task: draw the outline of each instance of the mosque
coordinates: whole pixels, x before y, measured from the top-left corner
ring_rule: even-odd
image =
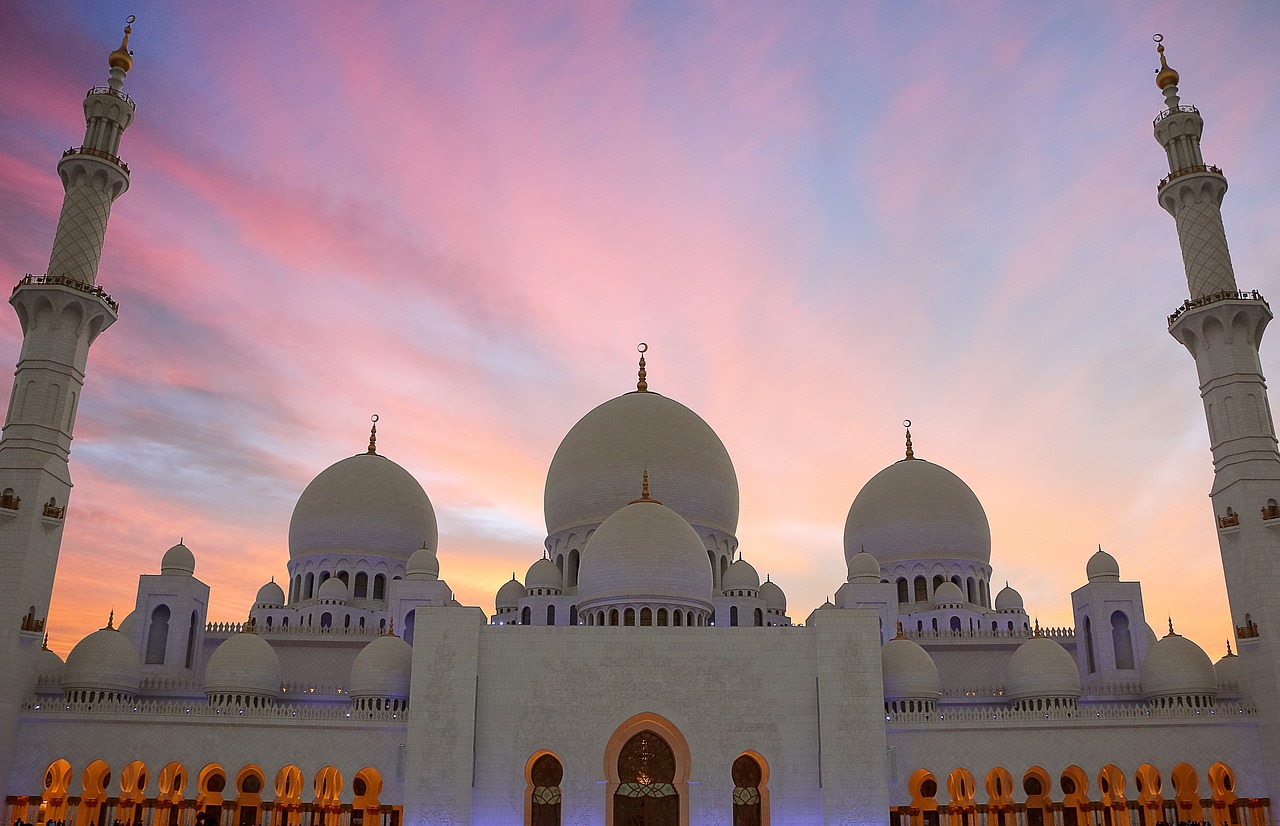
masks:
[[[1215,663],[1191,641],[1145,617],[1142,590],[1103,549],[1092,555],[1072,592],[1073,627],[1039,628],[1012,587],[995,588],[990,529],[981,501],[956,473],[915,455],[908,428],[902,456],[869,479],[851,502],[843,538],[848,575],[831,602],[797,613],[778,582],[762,580],[735,538],[740,505],[733,461],[712,427],[692,410],[648,387],[643,349],[635,388],[588,411],[563,439],[546,474],[546,539],[523,578],[498,584],[493,616],[456,602],[436,558],[438,527],[428,493],[377,444],[376,423],[361,451],[326,468],[301,492],[289,526],[287,571],[261,587],[243,622],[214,621],[195,554],[179,543],[139,577],[133,612],[82,639],[64,660],[41,645],[70,489],[68,454],[90,344],[117,319],[117,306],[96,279],[110,208],[131,182],[118,148],[136,107],[122,87],[132,66],[127,27],[106,83],[87,92],[85,140],[57,163],[65,197],[47,273],[22,277],[10,296],[24,336],[0,447],[0,548],[9,586],[0,590],[0,654],[11,675],[0,687],[0,766],[7,822],[193,826],[197,817],[226,826],[422,826],[441,824],[892,824],[902,826],[1152,826],[1160,822],[1275,823],[1270,797],[1280,786],[1280,568],[1280,456],[1257,350],[1271,312],[1261,294],[1237,287],[1219,209],[1227,180],[1200,156],[1201,114],[1179,100],[1178,77],[1159,48],[1162,105],[1153,128],[1170,164],[1158,201],[1175,219],[1190,295],[1167,322],[1196,363],[1216,472],[1212,496],[1238,648]]]

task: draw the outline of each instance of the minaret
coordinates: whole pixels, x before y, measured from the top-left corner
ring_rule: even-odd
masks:
[[[1259,344],[1273,313],[1258,291],[1238,291],[1219,207],[1228,186],[1220,168],[1205,164],[1199,148],[1204,121],[1196,108],[1179,103],[1178,73],[1167,65],[1163,45],[1158,46],[1161,67],[1156,79],[1167,104],[1154,121],[1155,137],[1166,150],[1171,171],[1158,185],[1159,204],[1176,219],[1190,296],[1169,318],[1169,332],[1187,348],[1195,360],[1208,426],[1215,476],[1211,494],[1229,601],[1245,677],[1258,704],[1261,727],[1259,739],[1270,798],[1280,801],[1280,503],[1280,455],[1259,357]]]
[[[65,192],[47,273],[22,277],[10,297],[24,335],[0,445],[0,565],[8,585],[0,591],[0,658],[11,676],[0,683],[0,794],[8,794],[20,703],[25,699],[28,680],[22,670],[30,665],[40,646],[51,594],[71,485],[68,464],[73,428],[90,344],[117,319],[117,305],[95,281],[111,205],[129,186],[129,169],[117,156],[121,135],[133,120],[134,102],[121,90],[133,60],[127,46],[132,27],[126,25],[121,47],[109,55],[110,75],[106,85],[89,89],[84,102],[86,132],[82,145],[65,151],[57,167]]]

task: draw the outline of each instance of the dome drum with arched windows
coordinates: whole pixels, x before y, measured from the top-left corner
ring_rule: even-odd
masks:
[[[260,707],[273,704],[279,697],[282,685],[279,657],[269,643],[255,632],[241,632],[231,636],[221,643],[210,657],[205,674],[205,693],[211,705]]]
[[[377,638],[364,647],[354,661],[350,675],[349,692],[355,709],[359,711],[399,711],[407,708],[409,699],[412,664],[412,647],[404,640],[393,634],[387,634]]]
[[[938,669],[929,653],[918,644],[899,635],[882,646],[882,674],[886,713],[905,712],[934,712],[940,693],[940,681]]]
[[[128,638],[113,627],[110,621],[107,627],[94,632],[83,639],[69,652],[62,674],[62,686],[68,702],[129,702],[136,698],[142,679],[142,662],[138,652]]]
[[[1056,641],[1040,635],[1037,624],[1036,635],[1021,644],[1010,659],[1007,667],[1005,681],[1005,697],[1019,710],[1045,711],[1062,709],[1074,710],[1082,693],[1082,686],[1078,668],[1072,655]]]
[[[1168,634],[1151,646],[1140,667],[1140,681],[1144,698],[1158,707],[1206,708],[1214,704],[1218,691],[1218,680],[1213,663],[1205,652],[1192,641],[1175,633],[1171,621]]]

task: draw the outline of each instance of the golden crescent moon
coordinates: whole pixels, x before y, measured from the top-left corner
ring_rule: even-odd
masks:
[[[911,427],[911,423],[912,424],[910,419],[904,419],[903,424],[903,426],[907,428]]]
[[[1153,35],[1153,41],[1157,43],[1162,43],[1163,39],[1163,35],[1158,33]]]
[[[371,422],[376,424],[379,420],[379,418],[378,414],[373,414],[371,417]]]
[[[126,24],[131,24],[136,21],[136,16],[134,15],[129,15],[126,19]]]
[[[647,353],[648,346],[646,342],[642,342],[637,345],[637,351],[642,354]]]

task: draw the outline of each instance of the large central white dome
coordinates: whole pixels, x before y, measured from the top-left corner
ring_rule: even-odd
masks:
[[[634,499],[643,470],[648,470],[656,497],[696,528],[712,529],[732,536],[736,530],[740,502],[736,474],[725,447],[711,427],[690,409],[655,392],[632,392],[601,404],[581,419],[563,439],[549,467],[543,507],[549,535],[580,526],[594,527]]]

